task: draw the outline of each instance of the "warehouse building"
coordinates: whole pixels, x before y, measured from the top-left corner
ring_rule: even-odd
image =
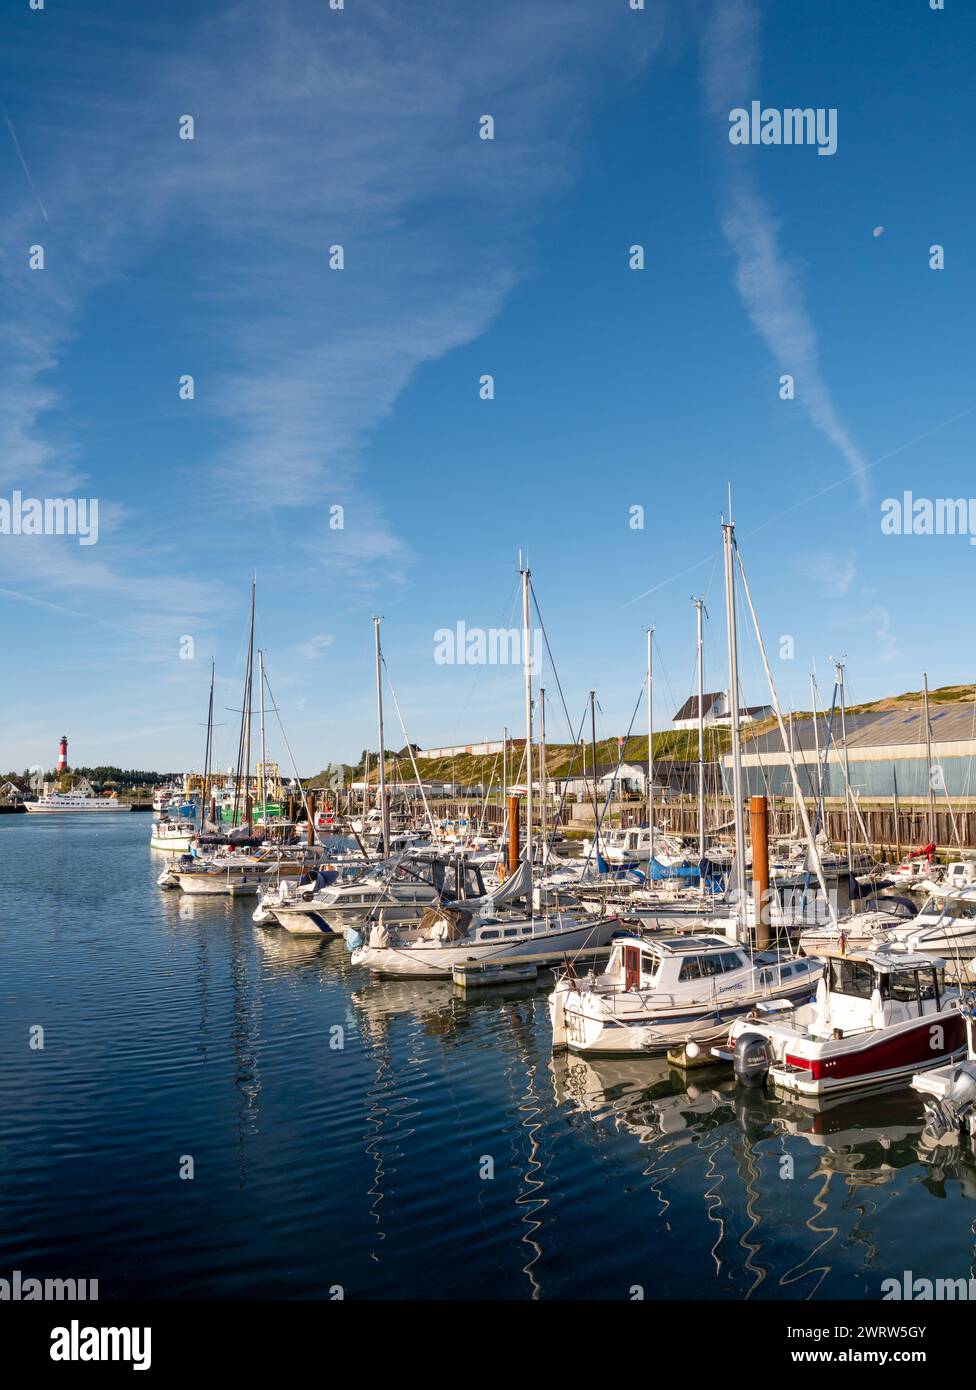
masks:
[[[846,722],[851,789],[862,799],[927,798],[931,787],[923,710],[916,707],[847,715]],[[931,784],[937,794],[953,798],[976,797],[976,701],[961,701],[930,708]],[[806,796],[815,797],[818,786],[818,755],[822,767],[829,734],[830,743],[824,787],[828,798],[845,796],[840,714],[835,712],[832,723],[826,716],[797,718],[792,721],[792,744],[801,786]],[[791,796],[793,791],[788,759],[779,729],[775,727],[741,741],[744,795]],[[722,759],[723,782],[727,793],[731,787],[731,754]]]

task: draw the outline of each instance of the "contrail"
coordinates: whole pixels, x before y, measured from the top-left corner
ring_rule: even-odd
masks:
[[[1,102],[0,105],[17,154],[30,187],[37,201],[45,221],[49,221],[47,213],[33,180],[27,164],[22,152],[13,126],[5,106]]]
[[[937,432],[976,412],[976,402],[966,407],[863,465],[866,473],[925,440]],[[831,482],[755,525],[742,536],[746,539],[837,489],[848,484],[849,478],[845,476]],[[717,554],[717,550],[621,604],[621,608],[630,606],[653,593],[708,563]]]
[[[39,606],[72,616],[84,617],[84,614],[38,598],[12,590],[0,587],[0,596],[12,598],[20,601]]]

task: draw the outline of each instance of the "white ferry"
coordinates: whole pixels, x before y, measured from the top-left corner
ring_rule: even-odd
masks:
[[[47,792],[36,801],[29,801],[24,804],[28,813],[38,814],[110,812],[122,812],[130,809],[125,805],[120,803],[116,795],[98,797],[91,793],[75,791],[67,792]]]

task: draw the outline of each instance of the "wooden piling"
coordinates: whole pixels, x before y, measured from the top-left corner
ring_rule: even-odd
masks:
[[[753,890],[756,918],[756,944],[760,949],[770,945],[769,898],[768,810],[767,797],[761,795],[750,797]]]

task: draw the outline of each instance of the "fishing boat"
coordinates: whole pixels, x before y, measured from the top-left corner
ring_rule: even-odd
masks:
[[[945,984],[945,960],[889,946],[866,952],[830,955],[813,1003],[759,1006],[733,1025],[725,1046],[712,1049],[715,1055],[733,1063],[739,1081],[747,1085],[769,1085],[810,1097],[903,1079],[961,1056],[965,1047],[965,1028],[959,1008],[960,990]]]
[[[809,999],[822,973],[823,963],[814,959],[785,957],[776,952],[751,952],[734,941],[717,935],[648,936],[636,931],[617,935],[604,973],[576,979],[570,971],[559,980],[549,1000],[554,1046],[580,1053],[618,1054],[664,1052],[693,1044],[699,1046],[726,1037],[731,1022],[761,1003]]]

